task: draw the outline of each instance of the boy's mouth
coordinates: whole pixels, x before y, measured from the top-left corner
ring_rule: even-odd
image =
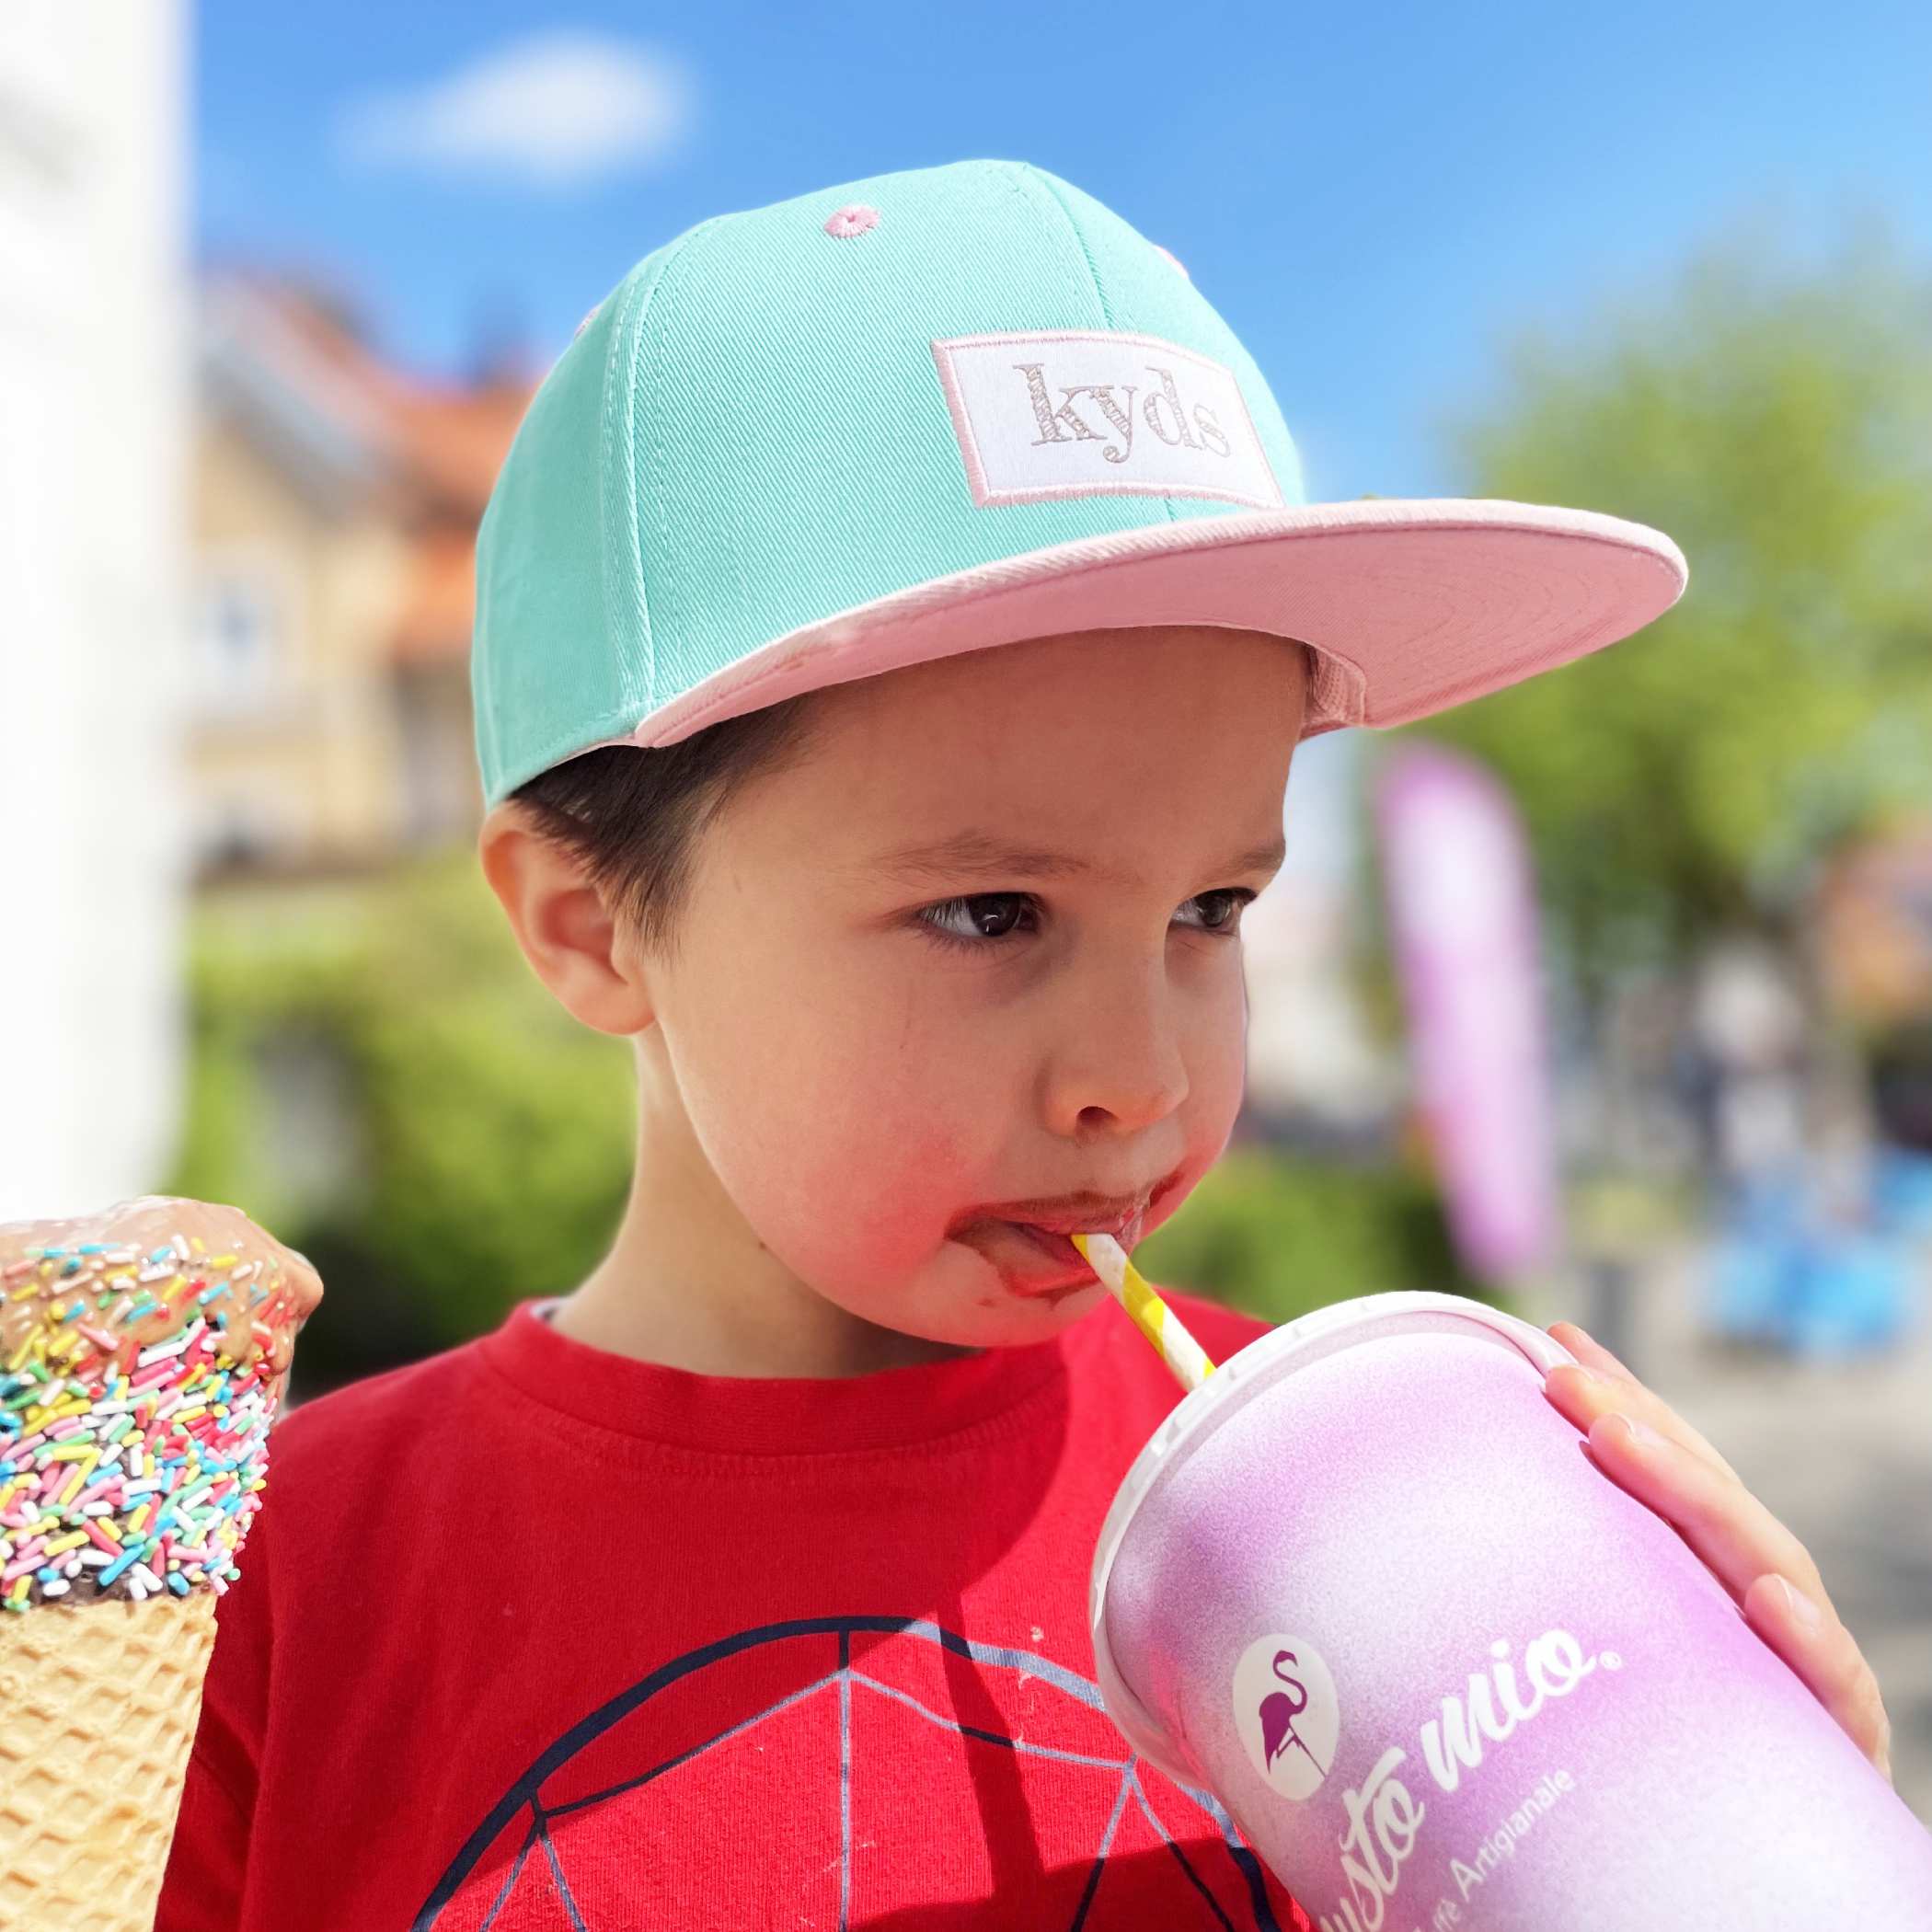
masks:
[[[1177,1168],[1146,1189],[1130,1195],[1071,1194],[1064,1196],[987,1202],[959,1214],[954,1225],[1003,1223],[1064,1236],[1078,1233],[1107,1233],[1126,1246],[1133,1246],[1147,1215],[1179,1185],[1184,1170]]]
[[[1130,1252],[1139,1240],[1144,1223],[1161,1201],[1181,1183],[1182,1171],[1179,1168],[1157,1182],[1144,1198],[1095,1197],[1084,1207],[1075,1196],[1071,1208],[1057,1202],[1014,1202],[1010,1207],[1031,1208],[1042,1217],[1038,1221],[985,1212],[967,1221],[963,1233],[979,1236],[1011,1291],[1023,1294],[1057,1297],[1078,1289],[1098,1285],[1098,1277],[1070,1238],[1074,1233],[1110,1235]]]
[[[1057,1295],[1075,1289],[1099,1285],[1099,1278],[1067,1233],[1027,1223],[1000,1220],[983,1224],[998,1233],[995,1255],[1010,1288],[1022,1294]],[[1082,1229],[1078,1232],[1109,1233],[1130,1251],[1138,1240],[1145,1211],[1137,1211],[1128,1218],[1113,1217],[1113,1225]]]
[[[1043,1253],[1082,1272],[1092,1273],[1090,1266],[1077,1249],[1069,1235],[1026,1223],[1006,1223],[1008,1226],[1015,1228],[1038,1245]]]
[[[1099,1285],[1098,1277],[1067,1235],[1017,1222],[995,1221],[983,1225],[995,1236],[990,1249],[1010,1290],[1026,1296],[1057,1296],[1079,1288]]]

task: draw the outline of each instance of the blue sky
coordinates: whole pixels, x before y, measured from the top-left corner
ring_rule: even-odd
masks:
[[[978,0],[960,7],[719,1],[674,12],[595,0],[565,12],[500,0],[294,9],[203,0],[195,29],[196,235],[201,256],[322,271],[362,304],[385,349],[428,372],[463,367],[484,313],[515,316],[544,365],[632,261],[704,216],[887,170],[983,155],[1031,159],[1086,188],[1176,255],[1259,359],[1302,449],[1311,497],[1453,494],[1466,488],[1442,425],[1481,403],[1508,336],[1527,324],[1569,330],[1664,282],[1698,242],[1750,216],[1809,258],[1857,210],[1883,213],[1915,255],[1932,260],[1932,7],[1705,3],[1571,9],[1494,0],[1479,6],[1062,6]]]

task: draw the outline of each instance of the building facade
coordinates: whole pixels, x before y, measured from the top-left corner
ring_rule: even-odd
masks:
[[[0,769],[0,868],[10,926],[0,971],[0,1220],[83,1214],[146,1189],[167,1163],[178,1116],[183,1045],[178,967],[187,864],[179,760],[186,670],[183,621],[187,550],[186,18],[178,0],[110,9],[18,0],[0,11],[0,707],[8,727]]]

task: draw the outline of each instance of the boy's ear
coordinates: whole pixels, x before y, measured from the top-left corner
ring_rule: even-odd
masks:
[[[574,1018],[588,1026],[614,1035],[633,1036],[654,1019],[654,1005],[642,960],[625,943],[601,892],[565,850],[537,834],[513,802],[505,801],[487,812],[478,834],[477,854],[486,880],[501,904],[523,953],[540,980]]]

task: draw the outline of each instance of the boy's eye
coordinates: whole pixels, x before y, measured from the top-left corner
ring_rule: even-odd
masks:
[[[918,911],[916,917],[935,942],[962,949],[985,950],[1011,937],[1020,914],[1034,911],[1037,927],[1037,904],[1030,894],[1006,892],[959,897]],[[1195,928],[1219,937],[1237,937],[1239,910],[1258,895],[1246,887],[1212,891],[1186,903],[1190,905],[1217,908],[1205,924]]]

